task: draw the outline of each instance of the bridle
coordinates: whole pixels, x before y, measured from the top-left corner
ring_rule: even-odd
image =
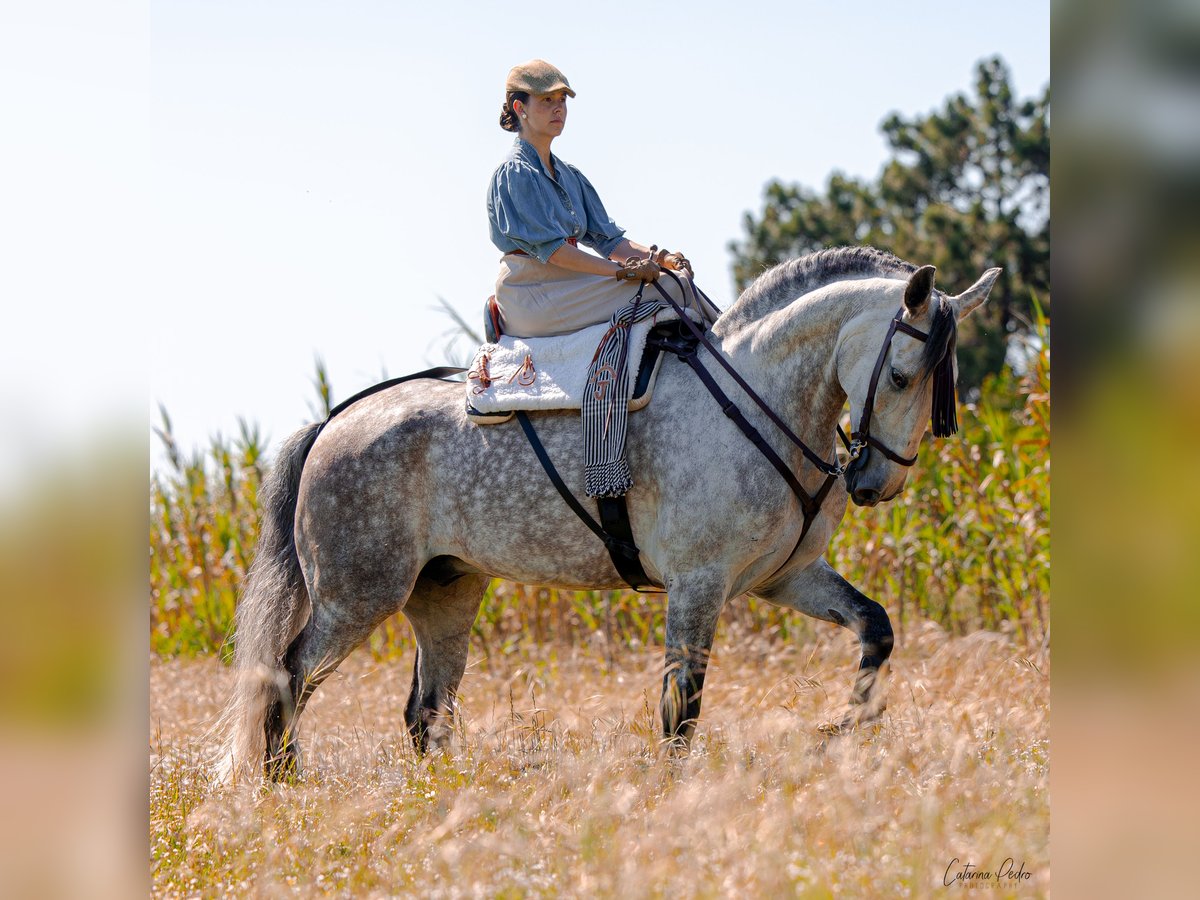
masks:
[[[930,335],[902,321],[906,307],[900,308],[892,320],[875,363],[859,425],[849,440],[839,424],[837,432],[850,454],[846,464],[827,462],[790,429],[787,425],[744,380],[667,291],[655,281],[654,286],[662,297],[675,311],[696,340],[689,351],[675,351],[683,361],[690,365],[725,413],[778,471],[797,497],[804,515],[804,522],[797,548],[806,535],[833,483],[839,478],[843,478],[868,447],[874,447],[894,462],[911,468],[918,457],[907,458],[896,453],[869,432],[879,378],[897,330],[926,343]],[[807,493],[791,470],[716,383],[697,358],[696,344],[706,347],[713,359],[724,368],[742,390],[826,478],[814,494]],[[958,429],[954,419],[953,354],[949,345],[945,354],[934,369],[935,395],[931,415],[935,436],[946,436]],[[664,269],[663,274],[675,280],[684,297],[682,285],[673,272]]]
[[[851,462],[857,459],[868,446],[876,448],[892,461],[906,467],[914,466],[918,456],[904,457],[889,448],[869,432],[879,379],[892,341],[898,330],[922,342],[928,342],[929,335],[903,321],[905,307],[901,306],[893,318],[874,366],[858,429],[852,431],[847,447]],[[933,375],[936,385],[945,383],[949,374],[950,389],[953,393],[952,354],[948,346],[945,356],[938,362]],[[939,424],[937,413],[940,397],[936,397],[931,413],[931,424],[937,437],[946,436],[957,431],[956,421],[947,429]],[[953,407],[951,407],[951,420],[953,420]],[[838,426],[844,442],[845,437]]]

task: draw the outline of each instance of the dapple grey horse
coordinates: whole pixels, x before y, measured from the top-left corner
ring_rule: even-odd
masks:
[[[405,721],[419,750],[449,742],[455,695],[466,664],[470,631],[490,578],[571,589],[624,588],[605,547],[559,497],[516,423],[479,427],[466,417],[462,385],[418,379],[372,394],[325,423],[306,426],[284,442],[262,491],[263,521],[257,552],[236,615],[236,686],[223,717],[222,777],[259,772],[277,778],[298,771],[295,722],[313,689],[385,619],[400,610],[412,624],[418,649]],[[719,409],[688,366],[668,357],[659,371],[652,404],[630,417],[627,453],[637,481],[626,500],[644,571],[667,589],[666,670],[661,708],[665,738],[686,749],[699,714],[706,665],[720,611],[731,598],[747,593],[855,631],[863,654],[850,702],[861,710],[881,707],[875,675],[892,650],[893,632],[885,609],[848,584],[822,557],[850,499],[868,507],[899,494],[908,469],[868,447],[831,488],[801,541],[804,520],[796,494]],[[933,267],[917,267],[872,248],[838,248],[780,264],[759,277],[712,326],[706,337],[781,418],[825,460],[835,461],[835,431],[848,398],[852,423],[860,422],[871,378],[893,315],[929,335],[924,343],[901,330],[890,341],[873,405],[872,434],[899,454],[914,457],[931,414],[933,366],[954,349],[958,320],[983,303],[1000,269],[989,270],[963,294],[947,297],[933,287]],[[580,415],[564,412],[536,415],[541,440],[573,493],[584,496]],[[826,478],[748,402],[742,408],[812,494]],[[699,356],[728,395],[740,399],[731,378],[702,351]]]

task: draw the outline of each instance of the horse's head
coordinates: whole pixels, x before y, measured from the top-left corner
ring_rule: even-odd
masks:
[[[880,296],[846,324],[839,339],[837,366],[838,379],[850,402],[855,457],[846,469],[846,487],[856,505],[871,506],[894,497],[902,489],[908,469],[914,463],[927,420],[931,422],[935,436],[946,436],[957,430],[955,411],[956,348],[957,322],[983,303],[1001,269],[989,269],[971,288],[957,296],[947,296],[934,289],[934,266],[922,266],[905,281],[890,281]]]

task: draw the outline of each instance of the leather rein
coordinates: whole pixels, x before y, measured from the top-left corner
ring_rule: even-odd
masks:
[[[666,302],[674,309],[696,340],[689,350],[676,353],[682,360],[690,365],[725,413],[778,471],[797,498],[804,516],[802,531],[789,560],[803,541],[834,482],[845,475],[851,463],[857,459],[868,446],[878,449],[890,460],[907,467],[916,464],[917,456],[909,458],[897,454],[869,432],[879,378],[894,336],[898,330],[925,343],[927,334],[902,321],[905,307],[901,306],[892,320],[874,367],[859,427],[853,430],[848,440],[839,423],[837,431],[850,456],[845,465],[827,462],[790,429],[787,425],[748,384],[662,286],[655,282],[654,286]],[[716,383],[697,357],[697,345],[703,346],[733,379],[738,386],[767,416],[770,420],[826,478],[814,494],[809,494],[785,463]],[[663,270],[680,286],[682,296],[682,284],[671,270]],[[711,304],[706,295],[693,285],[694,289]],[[949,365],[948,359],[938,365]]]

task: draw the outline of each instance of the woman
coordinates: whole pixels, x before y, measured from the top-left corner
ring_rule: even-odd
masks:
[[[672,277],[661,281],[681,305],[698,305],[690,288],[691,265],[681,253],[655,252],[624,237],[624,232],[609,216],[591,183],[575,168],[551,154],[551,143],[564,131],[567,114],[567,98],[577,96],[561,72],[547,62],[536,59],[511,69],[506,80],[506,96],[500,119],[501,128],[519,134],[507,158],[495,171],[487,200],[492,242],[504,253],[495,292],[503,331],[519,338],[563,334],[606,321],[632,300],[640,283],[656,281],[664,268],[673,269],[687,287],[681,289]],[[597,251],[599,257],[579,249],[578,242]],[[646,297],[658,298],[657,291],[648,291]]]

